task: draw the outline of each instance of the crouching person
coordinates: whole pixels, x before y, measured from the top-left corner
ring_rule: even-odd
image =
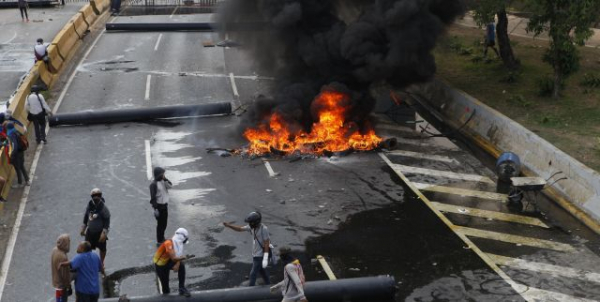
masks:
[[[184,244],[188,242],[188,234],[187,230],[183,228],[178,228],[172,239],[165,240],[158,248],[153,258],[155,269],[161,285],[163,294],[170,294],[169,279],[170,269],[178,273],[179,289],[179,294],[187,297],[191,296],[185,285],[185,276],[186,274],[184,260],[188,258],[183,253]]]
[[[282,302],[308,302],[304,294],[304,289],[305,279],[302,267],[298,259],[292,256],[290,248],[286,247],[282,247],[280,250],[280,258],[284,266],[284,280],[271,287],[270,289],[272,293],[276,292],[277,290],[281,290],[283,297]]]

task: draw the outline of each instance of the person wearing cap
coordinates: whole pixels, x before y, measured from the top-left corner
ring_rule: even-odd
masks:
[[[26,103],[26,109],[28,113],[27,118],[33,122],[35,131],[36,141],[38,144],[43,141],[46,145],[47,142],[46,137],[46,116],[51,116],[52,114],[51,110],[44,98],[36,88],[36,90],[32,90],[31,94],[28,97]]]
[[[291,254],[291,249],[288,247],[282,247],[279,251],[279,256],[284,266],[284,279],[280,282],[270,288],[271,293],[281,290],[283,297],[282,302],[308,302],[304,294],[304,290],[305,278],[302,267],[299,260]]]
[[[110,228],[110,211],[106,205],[100,189],[94,188],[91,192],[91,199],[88,203],[83,219],[83,224],[80,232],[81,236],[85,236],[85,240],[89,242],[92,250],[98,248],[100,251],[100,257],[103,266],[106,255],[106,241],[108,240],[107,236]]]
[[[25,181],[25,185],[28,186],[30,185],[29,177],[27,172],[25,168],[25,151],[23,146],[19,142],[20,138],[19,137],[20,135],[18,131],[15,127],[13,122],[7,122],[5,126],[6,127],[7,143],[8,148],[9,146],[10,163],[15,169],[17,176],[18,184],[12,187],[14,188],[23,187],[23,180]]]
[[[238,232],[243,232],[247,231],[251,233],[253,244],[253,248],[252,252],[253,262],[252,268],[249,277],[249,286],[254,286],[256,282],[257,276],[259,272],[263,279],[265,285],[270,284],[269,274],[266,269],[269,263],[269,256],[271,247],[268,227],[261,223],[262,219],[262,215],[258,212],[255,211],[250,213],[244,221],[249,225],[241,226],[237,226],[223,221],[224,226],[229,228]]]
[[[169,195],[168,190],[172,187],[172,183],[165,177],[165,169],[156,166],[153,170],[154,178],[149,186],[151,199],[150,202],[154,210],[154,215],[157,221],[156,234],[157,245],[162,244],[165,240],[164,234],[167,227],[168,217],[168,213]]]
[[[178,273],[179,290],[179,294],[189,298],[191,295],[185,286],[185,281],[186,273],[184,260],[189,257],[183,254],[184,244],[188,243],[189,236],[188,231],[184,228],[179,228],[171,239],[165,240],[158,248],[153,257],[153,262],[155,266],[155,270],[162,288],[162,294],[170,294],[169,279],[169,275],[171,270]]]

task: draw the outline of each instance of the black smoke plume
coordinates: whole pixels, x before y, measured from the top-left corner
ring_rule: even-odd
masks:
[[[310,104],[324,86],[350,92],[353,102],[351,119],[361,125],[376,104],[369,94],[370,86],[386,83],[398,88],[430,79],[436,71],[435,59],[431,53],[437,39],[448,25],[464,12],[463,1],[459,0],[228,0],[222,6],[218,15],[218,21],[224,29],[234,28],[236,24],[260,24],[261,30],[228,31],[231,38],[241,43],[255,61],[260,73],[272,76],[276,79],[270,97],[259,97],[242,127],[253,126],[274,110],[310,131],[314,117],[310,110]]]

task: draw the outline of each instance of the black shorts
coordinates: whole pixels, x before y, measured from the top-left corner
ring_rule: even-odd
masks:
[[[494,47],[495,45],[495,41],[491,40],[492,41],[487,40],[489,41],[486,41],[486,46],[489,47]]]
[[[97,248],[101,251],[106,251],[106,241],[102,243],[99,242],[101,232],[96,233],[92,233],[88,231],[85,237],[86,241],[90,242],[92,250],[96,249]]]

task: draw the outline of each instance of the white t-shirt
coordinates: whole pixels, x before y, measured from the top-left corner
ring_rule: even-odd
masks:
[[[47,53],[47,45],[43,44],[37,44],[34,46],[34,50],[38,58],[39,57],[44,57]]]

